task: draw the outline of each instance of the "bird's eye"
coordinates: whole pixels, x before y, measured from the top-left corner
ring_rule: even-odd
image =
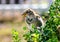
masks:
[[[28,19],[29,21],[29,18]]]
[[[33,20],[32,18],[31,21]]]

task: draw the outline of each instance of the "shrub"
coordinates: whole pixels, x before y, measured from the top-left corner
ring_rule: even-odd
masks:
[[[49,16],[50,16],[48,20],[47,19],[45,27],[40,27],[40,29],[38,31],[34,26],[33,24],[32,27],[34,30],[35,31],[30,31],[25,34],[24,36],[27,41],[28,42],[58,42],[58,36],[57,32],[58,34],[57,28],[60,24],[60,0],[55,0],[54,4],[53,2],[49,10]]]
[[[21,42],[19,36],[18,37],[18,33],[14,28],[12,31],[12,38],[13,42]]]

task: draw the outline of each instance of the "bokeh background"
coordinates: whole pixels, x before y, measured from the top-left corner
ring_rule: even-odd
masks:
[[[15,28],[19,33],[19,37],[20,37],[22,42],[26,42],[23,37],[23,34],[28,31],[28,28],[25,32],[23,29],[24,26],[26,26],[25,20],[24,19],[22,15],[22,14],[24,11],[25,10],[29,8],[33,9],[34,10],[36,11],[34,12],[38,12],[36,13],[41,14],[43,12],[47,12],[48,11],[50,6],[53,1],[54,0],[0,0],[0,42],[12,42],[12,34],[11,33],[13,28]]]

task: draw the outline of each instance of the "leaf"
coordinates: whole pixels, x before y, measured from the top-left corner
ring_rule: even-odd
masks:
[[[27,27],[25,27],[27,26],[23,27],[23,30],[26,30]]]

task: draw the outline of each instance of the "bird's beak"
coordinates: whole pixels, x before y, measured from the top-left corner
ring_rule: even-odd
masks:
[[[24,17],[28,16],[26,15],[28,14],[24,12],[22,15]]]

